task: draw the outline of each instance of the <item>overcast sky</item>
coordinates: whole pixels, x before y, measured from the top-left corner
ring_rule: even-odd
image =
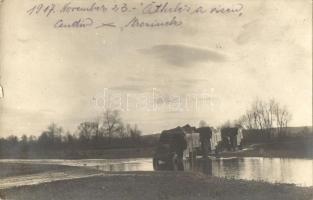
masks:
[[[198,125],[200,120],[204,120],[214,127],[226,121],[235,119],[245,112],[255,98],[267,99],[274,98],[289,109],[293,116],[290,126],[311,125],[312,121],[312,35],[311,28],[312,24],[311,1],[307,0],[263,1],[241,1],[244,7],[242,16],[228,14],[193,16],[182,14],[175,16],[184,23],[180,27],[149,28],[129,28],[122,31],[117,28],[54,29],[53,25],[58,19],[73,20],[82,17],[91,17],[95,20],[120,24],[126,23],[135,16],[142,20],[165,20],[173,18],[173,14],[145,16],[135,12],[122,15],[112,14],[52,15],[48,17],[28,16],[26,12],[36,1],[9,0],[4,2],[0,11],[1,28],[0,43],[1,84],[4,90],[4,98],[0,99],[0,136],[30,134],[39,135],[51,121],[63,126],[67,130],[74,131],[80,122],[95,119],[104,110],[103,99],[109,95],[119,103],[119,95],[121,95],[123,109],[128,95],[128,111],[122,111],[122,116],[126,122],[137,123],[140,129],[147,134],[186,124]],[[175,107],[177,98],[185,102],[188,95],[188,106],[184,104],[179,110]],[[205,101],[195,106],[195,97],[209,96],[209,101]],[[221,4],[213,1],[192,1],[205,6]],[[80,5],[88,5],[88,1],[71,1]],[[150,99],[148,105],[143,105],[145,98]],[[60,0],[55,2],[58,6],[66,2]],[[139,5],[134,0],[130,5]],[[96,1],[101,3],[109,1]]]

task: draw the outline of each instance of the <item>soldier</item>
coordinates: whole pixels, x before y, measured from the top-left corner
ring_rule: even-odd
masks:
[[[187,143],[185,138],[185,134],[183,130],[179,127],[181,130],[181,131],[174,134],[173,133],[172,145],[171,143],[172,152],[174,152],[177,156],[176,165],[177,163],[177,169],[180,170],[184,170],[183,161],[183,153],[184,151],[187,147]],[[176,164],[174,163],[173,163],[174,165]]]
[[[203,160],[203,172],[206,174],[211,175],[212,173],[212,166],[211,161],[208,157],[209,148],[210,144],[210,140],[212,136],[212,131],[210,127],[201,127],[197,129],[197,133],[198,131],[200,134],[201,147]]]
[[[207,158],[208,157],[208,153],[210,144],[210,140],[212,136],[212,131],[210,127],[202,127],[197,129],[197,133],[198,131],[200,135],[201,146],[202,154],[203,158]]]

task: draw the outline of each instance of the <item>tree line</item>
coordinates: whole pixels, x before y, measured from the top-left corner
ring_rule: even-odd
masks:
[[[0,152],[14,151],[18,151],[22,152],[31,150],[38,151],[71,150],[84,150],[101,149],[154,146],[159,138],[142,136],[142,133],[136,124],[135,125],[125,124],[122,119],[118,110],[107,110],[96,120],[86,121],[79,124],[76,130],[72,133],[66,131],[60,126],[54,123],[50,124],[38,137],[23,135],[20,139],[16,136],[12,135],[6,138],[0,138]],[[228,127],[239,126],[247,130],[248,136],[252,138],[255,136],[257,140],[264,138],[270,140],[275,132],[280,138],[286,133],[288,125],[291,119],[291,115],[286,107],[279,104],[276,100],[272,99],[266,101],[258,99],[256,99],[245,113],[236,120],[224,123],[221,127]],[[200,127],[208,125],[202,120],[199,125]]]
[[[292,114],[288,111],[287,107],[282,105],[274,99],[265,100],[257,99],[252,102],[250,107],[246,111],[246,112],[237,119],[232,122],[228,121],[221,126],[223,127],[236,126],[244,128],[249,135],[258,135],[263,138],[267,137],[268,140],[271,140],[274,135],[278,138],[284,137],[287,132],[288,125],[292,118]]]
[[[75,132],[73,133],[66,131],[60,126],[52,122],[38,137],[24,135],[19,138],[16,136],[12,135],[5,138],[0,138],[0,152],[17,151],[21,152],[30,150],[39,151],[65,150],[68,149],[72,150],[79,149],[103,149],[127,147],[138,147],[151,145],[151,141],[147,141],[141,137],[142,132],[139,129],[137,125],[125,124],[122,119],[118,110],[107,110],[96,120],[83,122],[79,124]]]

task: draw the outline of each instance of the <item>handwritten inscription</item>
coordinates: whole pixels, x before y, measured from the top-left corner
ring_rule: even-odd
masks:
[[[177,2],[178,3],[161,2],[153,1],[148,3],[128,4],[129,3],[107,4],[96,2],[92,2],[87,5],[79,5],[79,3],[69,2],[64,4],[46,3],[42,3],[31,6],[30,8],[26,10],[26,14],[30,16],[37,17],[56,18],[56,21],[52,24],[55,29],[73,28],[120,28],[120,30],[124,30],[126,28],[147,28],[178,27],[183,25],[182,16],[186,16],[190,15],[201,16],[217,15],[226,16],[235,16],[240,17],[243,13],[244,5],[240,3],[224,5],[199,5]],[[103,16],[109,14],[118,15],[123,18],[124,22],[117,24],[115,21],[105,21]],[[152,17],[146,18],[144,17],[148,15]]]
[[[73,22],[66,22],[62,19],[58,20],[55,24],[54,27],[57,28],[84,28],[92,26],[94,22],[93,23],[93,19],[89,18],[80,18],[80,19],[72,21]]]
[[[132,18],[125,26],[126,27],[141,27],[139,28],[146,27],[161,27],[178,26],[182,25],[182,21],[177,21],[176,16],[174,16],[171,20],[159,21],[154,20],[153,22],[142,21],[136,17]]]

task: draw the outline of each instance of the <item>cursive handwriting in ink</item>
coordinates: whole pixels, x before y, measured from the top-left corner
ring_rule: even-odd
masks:
[[[56,12],[55,11],[56,5],[52,3],[52,4],[45,6],[47,5],[42,4],[38,4],[34,6],[25,12],[29,15],[37,15],[42,13],[43,14],[47,17],[51,14]]]
[[[143,7],[142,12],[144,14],[152,14],[169,13],[182,13],[186,12],[186,13],[190,12],[192,8],[188,5],[183,5],[182,3],[178,3],[174,6],[170,6],[168,2],[162,3],[158,3],[153,1],[153,2],[150,3]]]
[[[115,27],[117,26],[113,23],[103,23],[95,27],[96,28],[109,27]]]
[[[157,27],[169,27],[171,26],[176,27],[182,25],[183,22],[179,20],[178,21],[175,15],[172,19],[168,20],[156,20],[148,21],[142,20],[137,17],[132,18],[125,26],[127,29],[127,27],[136,28],[141,28],[148,27],[152,28]]]
[[[79,6],[72,5],[72,2],[69,2],[65,4],[64,5],[60,11],[60,13],[66,13],[83,12],[103,12],[103,13],[107,11],[107,7],[104,5],[99,5],[96,3],[95,2],[88,6],[83,7]]]
[[[239,3],[237,4],[235,4],[230,7],[225,7],[221,6],[213,7],[210,11],[211,14],[220,14],[218,13],[225,14],[234,13],[238,13],[238,16],[241,16],[242,14],[241,10],[242,11],[244,7],[244,5]]]
[[[89,18],[80,18],[80,19],[69,22],[66,22],[62,19],[60,19],[55,23],[54,27],[57,28],[84,28],[91,27],[93,24],[93,19]]]

